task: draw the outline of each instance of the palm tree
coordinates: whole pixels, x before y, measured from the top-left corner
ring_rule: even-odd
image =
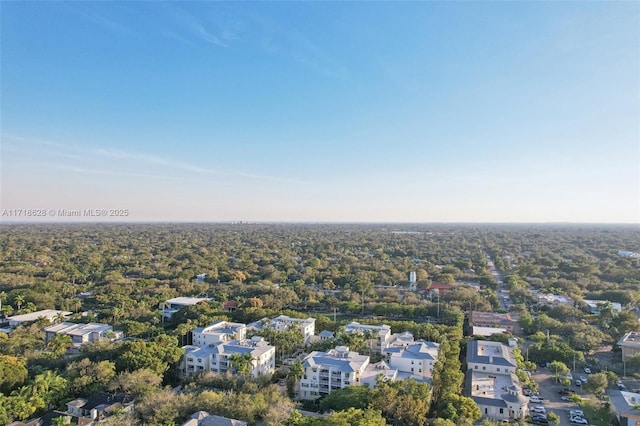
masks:
[[[58,358],[63,355],[64,355],[68,348],[72,347],[72,339],[69,335],[65,334],[56,334],[54,338],[49,341],[47,345],[48,349],[51,351],[53,358]]]
[[[371,356],[373,352],[373,344],[374,342],[377,338],[377,334],[375,331],[371,330],[365,330],[364,332],[364,336],[365,340],[369,343],[369,356]]]
[[[181,346],[185,346],[185,337],[187,337],[186,341],[188,344],[188,335],[189,333],[193,328],[189,321],[188,323],[183,323],[178,325],[175,329],[175,335],[180,336],[180,340]]]
[[[299,391],[298,387],[299,385],[299,380],[304,374],[305,370],[302,361],[298,359],[292,363],[289,367],[289,372],[288,377],[292,378],[294,382],[294,390],[293,395],[294,399],[298,397]]]
[[[16,305],[18,311],[20,311],[21,308],[24,301],[25,300],[23,295],[18,295],[14,297],[14,302]]]
[[[66,319],[65,315],[63,312],[59,312],[54,318],[54,322],[58,323],[60,322],[64,322]]]
[[[53,371],[49,370],[36,376],[33,385],[33,390],[34,394],[42,398],[49,407],[54,406],[66,396],[68,383],[66,379]],[[70,337],[65,335],[63,336]]]
[[[250,372],[252,364],[253,359],[251,353],[246,353],[240,354],[236,353],[231,356],[230,361],[230,365],[234,370],[235,372],[239,373],[244,376]]]

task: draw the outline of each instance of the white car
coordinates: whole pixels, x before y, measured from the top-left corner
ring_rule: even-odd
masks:
[[[581,410],[571,410],[569,411],[570,417],[584,417],[584,412]]]
[[[589,367],[585,367],[584,370],[585,373],[587,374],[591,374],[591,369]]]
[[[542,406],[533,406],[529,408],[530,411],[535,413],[546,414],[546,409]]]
[[[577,416],[575,417],[571,417],[570,420],[572,423],[588,425],[588,422],[586,418]]]
[[[587,377],[585,376],[581,376],[578,378],[582,381],[583,385],[587,380]]]
[[[530,402],[537,403],[543,403],[544,401],[544,399],[539,397],[540,396],[533,396],[531,397],[530,398]]]
[[[582,385],[582,381],[579,379],[575,381],[575,385],[577,386],[581,386]]]

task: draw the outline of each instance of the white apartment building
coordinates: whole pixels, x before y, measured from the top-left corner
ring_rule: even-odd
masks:
[[[632,356],[640,352],[640,332],[629,332],[624,335],[618,342],[618,344],[621,348],[622,352],[622,360],[626,361],[628,357]]]
[[[190,345],[184,346],[185,354],[183,358],[181,367],[183,375],[188,376],[208,371],[221,374],[226,373],[232,369],[231,360],[234,354],[250,354],[252,359],[249,373],[252,377],[256,378],[262,375],[268,375],[273,373],[275,368],[275,347],[270,345],[262,338],[258,336],[254,336],[251,340],[234,340],[226,342],[218,342],[201,347]]]
[[[9,323],[9,328],[15,328],[22,324],[30,323],[37,321],[42,318],[45,318],[51,322],[53,322],[58,316],[62,315],[66,317],[70,316],[72,312],[48,309],[25,314],[17,315],[6,317],[6,319]]]
[[[473,340],[469,342],[467,349],[467,360],[468,369],[478,372],[507,375],[515,372],[517,368],[517,364],[513,355],[513,349],[499,342],[489,341]]]
[[[73,345],[77,347],[81,346],[83,344],[93,342],[100,339],[108,338],[113,340],[122,336],[122,332],[118,331],[114,331],[112,325],[97,323],[80,324],[65,322],[45,327],[45,342],[47,342],[54,338],[57,334],[63,334],[71,337]]]
[[[384,348],[386,348],[391,338],[391,327],[387,325],[378,326],[361,324],[357,322],[352,322],[344,326],[344,331],[348,333],[357,333],[364,334],[371,331],[375,336],[371,341],[372,347],[381,353]]]
[[[310,317],[305,319],[293,318],[285,315],[281,315],[270,320],[267,318],[248,324],[247,328],[251,329],[262,330],[266,328],[272,328],[278,331],[284,331],[290,329],[291,327],[295,327],[299,328],[304,338],[305,343],[309,341],[310,337],[315,335],[315,319]]]
[[[182,297],[176,297],[168,300],[160,304],[159,308],[165,318],[171,318],[178,310],[187,306],[192,306],[202,302],[213,300],[210,298]]]
[[[522,393],[519,381],[515,373],[517,365],[513,356],[513,349],[498,342],[472,340],[467,347],[467,363],[466,390],[469,395],[477,404],[485,418],[507,421],[524,418],[528,413],[528,406],[529,398],[525,397]]]
[[[192,330],[193,346],[201,347],[220,342],[227,342],[233,340],[244,340],[246,336],[247,325],[240,323],[236,323],[219,320],[205,327],[199,327]]]
[[[300,381],[300,398],[304,400],[312,400],[328,394],[337,389],[341,389],[350,386],[359,386],[370,360],[368,356],[361,355],[356,352],[350,351],[348,347],[343,346],[339,346],[327,352],[314,351],[305,357],[303,362],[304,374]]]
[[[389,366],[403,373],[408,373],[409,377],[413,377],[418,380],[431,379],[434,364],[438,357],[439,351],[439,344],[422,340],[414,341],[413,334],[406,332],[401,334],[393,336],[388,346],[382,352]]]

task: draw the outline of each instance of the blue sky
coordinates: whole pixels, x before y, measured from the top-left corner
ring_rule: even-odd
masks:
[[[0,209],[129,209],[129,221],[231,221],[444,222],[640,222],[640,3],[630,2],[1,2],[1,84]],[[5,214],[0,220],[27,220]],[[80,220],[48,216],[45,220]]]

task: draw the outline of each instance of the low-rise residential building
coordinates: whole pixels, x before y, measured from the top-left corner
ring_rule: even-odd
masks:
[[[305,342],[308,342],[311,336],[315,335],[315,319],[310,317],[305,319],[293,318],[285,315],[281,315],[270,320],[267,318],[248,324],[247,328],[252,329],[261,330],[265,328],[271,328],[280,331],[288,330],[292,327],[297,327],[301,332]]]
[[[622,305],[619,303],[606,300],[589,300],[585,299],[584,302],[587,306],[590,313],[596,315],[600,315],[601,311],[604,307],[610,307],[614,314],[619,314],[622,310]]]
[[[362,374],[360,381],[360,386],[366,386],[373,389],[376,385],[379,377],[383,377],[388,380],[408,379],[410,376],[403,375],[397,369],[392,367],[384,361],[373,364],[368,364]],[[419,377],[414,379],[419,380]]]
[[[354,333],[365,334],[369,333],[374,337],[371,338],[369,343],[373,349],[381,353],[384,348],[386,348],[388,343],[391,338],[391,327],[385,324],[378,326],[361,324],[357,322],[352,322],[344,326],[344,331],[347,333]]]
[[[219,320],[205,327],[199,327],[192,330],[192,337],[193,345],[201,347],[220,342],[227,342],[233,340],[244,340],[246,336],[247,325],[240,323],[236,323]]]
[[[212,372],[222,374],[233,372],[232,359],[234,355],[250,355],[249,369],[248,374],[255,378],[264,375],[271,375],[275,369],[275,347],[269,344],[262,338],[255,335],[252,339],[238,340],[223,342],[217,342],[201,347],[190,345],[184,346],[185,353],[182,360],[181,370],[183,375],[188,376],[204,372]]]
[[[328,394],[337,389],[341,389],[350,386],[357,386],[361,385],[361,381],[370,360],[368,356],[361,355],[356,352],[350,351],[348,347],[343,346],[339,346],[327,352],[313,351],[303,359],[304,374],[300,381],[300,398],[304,400],[312,400]]]
[[[67,403],[67,410],[64,414],[71,423],[86,425],[92,425],[97,424],[113,414],[117,411],[128,413],[132,412],[133,408],[133,400],[124,394],[97,393],[87,398],[78,398]]]
[[[65,317],[71,316],[72,312],[48,309],[25,314],[17,315],[8,317],[5,319],[9,322],[9,327],[13,328],[17,327],[22,324],[31,323],[37,321],[41,319],[46,319],[51,322],[62,316]]]
[[[622,352],[622,358],[623,362],[627,360],[627,358],[636,354],[640,352],[640,332],[629,332],[624,335],[618,342],[618,344],[621,348]]]
[[[614,390],[609,394],[610,400],[617,418],[619,426],[635,426],[640,425],[640,410],[638,409],[640,406],[640,393],[629,392],[625,391]]]
[[[335,334],[334,332],[326,330],[323,330],[319,335],[321,341],[330,340],[334,338]]]
[[[532,293],[536,299],[537,304],[547,306],[557,306],[561,305],[568,306],[574,306],[575,302],[571,297],[564,295],[557,295],[550,293],[539,293],[541,292]]]
[[[413,334],[406,332],[398,335],[394,334],[387,348],[383,349],[382,353],[390,367],[396,369],[400,372],[407,373],[408,377],[412,377],[418,380],[430,379],[432,375],[433,366],[438,357],[440,344],[423,340],[414,341]]]
[[[67,335],[71,337],[73,345],[78,347],[84,344],[93,342],[102,339],[116,339],[122,336],[122,332],[113,330],[113,326],[107,324],[97,323],[80,324],[63,322],[45,328],[45,342],[49,341],[59,334]]]
[[[510,314],[506,313],[499,313],[475,311],[470,311],[468,319],[469,327],[477,326],[484,327],[488,327],[503,328],[512,333],[519,332],[520,328],[518,323],[514,320]]]
[[[513,355],[513,349],[499,342],[479,340],[473,340],[468,343],[467,350],[467,357],[466,361],[469,369],[474,371],[495,374],[508,374],[515,373],[517,368],[517,364]]]
[[[432,282],[428,289],[428,294],[431,299],[434,300],[442,296],[451,291],[455,287],[452,285],[440,283]]]
[[[178,310],[187,306],[192,306],[203,302],[207,302],[213,299],[209,298],[184,297],[178,297],[167,300],[163,303],[161,303],[159,309],[162,311],[162,315],[166,318],[171,318]]]
[[[467,350],[467,371],[465,387],[465,391],[477,404],[485,418],[507,421],[524,418],[528,413],[528,406],[529,398],[523,395],[520,383],[515,373],[517,364],[513,356],[513,348],[498,342],[473,340],[468,343]]]

